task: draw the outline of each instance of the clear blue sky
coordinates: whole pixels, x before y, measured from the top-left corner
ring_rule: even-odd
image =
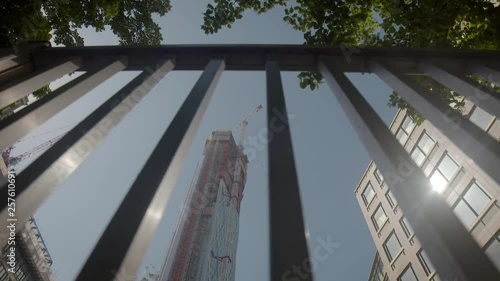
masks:
[[[366,280],[376,251],[353,191],[369,162],[368,156],[329,89],[324,85],[317,91],[302,90],[298,86],[297,73],[285,72],[282,75],[289,114],[295,115],[290,122],[307,227],[310,233],[310,245],[313,250],[318,244],[316,239],[330,240],[341,245],[326,260],[319,263],[315,273],[316,280],[325,281]],[[73,280],[152,149],[178,109],[200,72],[177,72],[171,74],[124,120],[80,167],[39,210],[35,215],[54,262],[53,267],[59,281]],[[266,106],[264,72],[226,72],[222,77],[193,144],[167,208],[164,218],[152,242],[143,266],[153,264],[158,270],[162,263],[177,219],[180,213],[178,206],[183,202],[206,138],[215,130],[234,128],[244,116],[259,104]],[[225,29],[215,35],[205,35],[200,28],[204,8],[209,1],[188,1],[172,0],[173,10],[163,18],[155,18],[162,28],[164,44],[219,44],[232,43],[302,44],[303,36],[282,21],[283,9],[277,9],[264,15],[248,13],[230,29]],[[269,280],[269,267],[267,173],[267,151],[263,148],[251,164],[264,164],[262,168],[250,168],[241,213],[236,275],[237,281]],[[132,78],[137,72],[117,75],[41,127],[38,134],[77,122]],[[352,74],[348,76],[389,125],[396,111],[386,106],[390,90],[381,80],[371,75]],[[81,31],[87,45],[117,45],[117,38],[110,32],[96,33],[91,29]],[[266,125],[265,109],[249,122],[247,136],[255,138]],[[20,143],[12,154],[19,153],[58,134],[54,132]]]

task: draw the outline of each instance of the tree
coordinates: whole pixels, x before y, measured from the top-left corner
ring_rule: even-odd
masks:
[[[106,26],[110,26],[113,33],[119,36],[119,45],[159,45],[163,39],[158,25],[152,19],[153,14],[163,16],[171,10],[170,0],[1,0],[0,5],[0,47],[6,48],[17,46],[30,41],[46,41],[53,39],[55,43],[67,46],[84,46],[84,39],[78,34],[78,29],[84,27],[94,27],[97,32],[104,31]],[[32,93],[36,100],[52,92],[48,84]]]
[[[2,14],[0,21],[0,43],[3,48],[30,41],[53,39],[55,43],[67,46],[84,46],[84,41],[78,32],[78,28],[93,27],[97,32],[104,31],[106,26],[110,26],[112,31],[118,36],[121,45],[159,45],[163,39],[158,25],[152,19],[153,13],[162,16],[171,10],[170,0],[77,0],[73,1],[67,0],[3,0],[0,4],[0,10]]]
[[[494,4],[487,1],[458,0],[454,1],[430,0],[413,1],[409,0],[297,0],[295,4],[285,0],[214,0],[215,6],[209,4],[203,16],[204,20],[202,28],[206,34],[215,33],[224,27],[230,28],[235,21],[242,18],[245,11],[252,10],[258,13],[263,13],[277,6],[285,6],[285,14],[283,20],[304,34],[305,45],[334,45],[413,47],[455,48],[470,49],[491,49],[498,50],[500,46],[500,3]],[[449,103],[454,103],[457,111],[464,105],[457,100],[458,95],[441,85],[424,76],[414,77],[422,86],[434,92]],[[323,80],[318,72],[303,72],[298,75],[301,88],[309,87],[313,90],[318,87]],[[396,106],[403,109],[408,109],[410,115],[419,123],[425,119],[421,116],[393,91],[388,106]]]

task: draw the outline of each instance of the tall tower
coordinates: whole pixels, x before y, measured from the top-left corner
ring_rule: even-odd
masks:
[[[203,154],[197,168],[193,179],[164,264],[160,280],[165,281],[198,280],[212,280],[222,281],[235,279],[235,261],[238,238],[240,205],[242,200],[247,171],[248,159],[238,147],[233,138],[231,131],[214,131],[211,136],[206,142]]]

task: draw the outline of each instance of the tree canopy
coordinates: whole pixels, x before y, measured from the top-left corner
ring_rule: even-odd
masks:
[[[158,24],[152,20],[153,13],[163,16],[171,10],[170,0],[1,0],[0,7],[0,47],[15,47],[31,41],[47,41],[52,39],[55,43],[71,47],[84,45],[84,40],[78,32],[78,28],[92,27],[98,32],[104,31],[107,25],[111,31],[118,36],[120,45],[159,45],[163,39]],[[51,92],[49,84],[32,93],[37,100]]]
[[[305,45],[329,45],[415,47],[451,48],[472,49],[491,49],[498,50],[500,46],[500,1],[458,0],[453,1],[433,0],[300,0],[293,1],[283,0],[214,0],[214,5],[208,4],[206,10],[203,14],[204,22],[201,29],[207,34],[213,34],[225,27],[229,28],[248,11],[262,13],[279,6],[284,7],[283,20],[296,30],[302,31]],[[462,105],[457,102],[457,94],[425,77],[415,77],[420,84],[438,94],[449,103],[455,103],[457,110]],[[314,90],[322,81],[321,74],[312,72],[304,72],[299,74],[301,88],[309,87]],[[409,113],[418,123],[424,120],[421,116],[393,91],[388,105],[409,109]]]
[[[153,13],[163,16],[171,10],[170,0],[2,0],[0,4],[0,11],[2,15],[0,19],[0,43],[2,47],[8,47],[30,41],[48,40],[53,39],[56,44],[62,44],[66,46],[84,46],[84,41],[78,32],[78,28],[93,27],[98,32],[104,31],[106,26],[110,26],[112,32],[118,36],[120,45],[159,45],[163,39],[158,24],[152,20]]]

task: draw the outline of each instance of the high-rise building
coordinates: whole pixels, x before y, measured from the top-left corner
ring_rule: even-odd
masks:
[[[398,112],[389,128],[431,182],[435,196],[443,196],[464,225],[500,271],[500,186],[490,178],[429,122],[425,121],[418,127],[402,110]],[[440,279],[408,222],[380,172],[372,160],[355,190],[356,196],[377,249],[372,269],[369,277],[369,281],[447,281]],[[500,141],[500,120],[467,101],[463,111],[464,115],[494,138]]]
[[[238,238],[240,205],[242,200],[247,170],[248,159],[234,141],[231,131],[215,131],[206,142],[202,158],[199,162],[169,249],[164,264],[160,280],[164,281],[199,280],[213,280],[222,281],[235,279],[235,261]]]
[[[22,229],[16,230],[15,239],[15,244],[9,244],[1,245],[0,253],[2,257],[0,263],[0,281],[54,281],[55,277],[51,269],[52,259],[46,246],[37,224],[34,218],[32,216],[26,223],[22,224],[16,223]],[[0,185],[7,183],[8,167],[4,161],[0,161]]]
[[[50,267],[52,264],[52,260],[36,223],[32,216],[15,237],[15,244],[9,245],[10,244],[3,245],[1,252],[2,258],[0,262],[0,281],[54,281],[55,277]]]

